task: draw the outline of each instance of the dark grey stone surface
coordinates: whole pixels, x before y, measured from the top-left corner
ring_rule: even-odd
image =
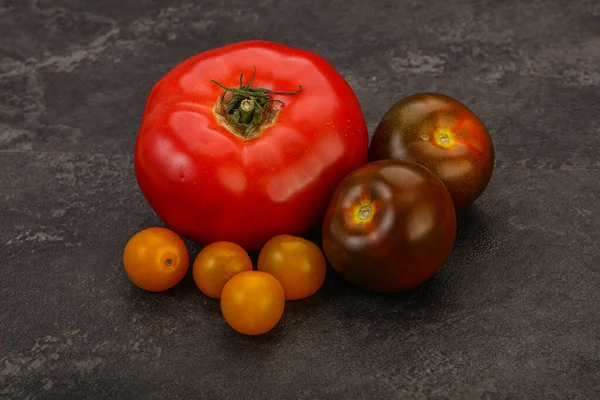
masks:
[[[557,1],[360,1],[105,1],[0,0],[0,398],[232,398],[383,398],[600,399],[600,2],[593,0]],[[220,314],[218,303],[201,295],[189,275],[178,287],[163,294],[148,294],[132,286],[121,269],[122,248],[133,233],[159,223],[139,192],[132,169],[132,150],[143,106],[152,84],[176,63],[200,51],[235,41],[259,38],[312,50],[327,58],[348,80],[360,98],[371,134],[385,110],[402,97],[418,91],[440,91],[466,102],[487,124],[496,146],[497,162],[491,185],[472,209],[462,216],[455,249],[442,270],[428,283],[408,294],[382,296],[367,294],[347,285],[330,270],[324,287],[311,299],[287,304],[283,320],[270,334],[257,338],[244,337],[229,329]]]

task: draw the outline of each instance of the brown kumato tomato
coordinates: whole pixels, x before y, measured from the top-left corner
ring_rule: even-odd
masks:
[[[322,243],[325,254],[333,268],[348,281],[367,290],[384,293],[408,290],[416,287],[433,276],[445,262],[453,247],[456,234],[456,214],[450,194],[440,179],[420,164],[395,160],[380,160],[360,167],[347,176],[338,187],[331,200],[322,227]]]
[[[438,176],[445,184],[451,194],[457,213],[474,202],[485,190],[492,176],[495,156],[492,140],[486,127],[472,111],[456,99],[437,93],[418,93],[402,99],[389,109],[376,128],[369,148],[369,162],[384,159],[397,159],[422,164]]]

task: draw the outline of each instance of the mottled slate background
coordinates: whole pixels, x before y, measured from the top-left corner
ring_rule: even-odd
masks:
[[[388,398],[591,399],[600,397],[600,5],[596,0],[512,1],[359,1],[103,1],[0,0],[0,398],[274,398]],[[132,167],[132,149],[144,102],[153,83],[176,63],[201,51],[241,39],[269,39],[317,52],[329,60],[348,80],[360,98],[371,134],[386,109],[403,96],[419,91],[440,91],[466,102],[486,123],[496,144],[497,164],[491,185],[476,205],[461,218],[456,247],[438,276],[411,294],[374,296],[349,287],[330,271],[325,285],[315,298],[288,304],[282,322],[269,334],[259,338],[242,337],[230,329],[220,315],[218,303],[202,296],[189,276],[177,289],[156,296],[133,288],[122,271],[121,251],[128,238],[138,230],[160,223],[147,206],[136,185]]]

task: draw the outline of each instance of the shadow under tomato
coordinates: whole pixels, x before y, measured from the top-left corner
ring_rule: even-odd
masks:
[[[380,327],[382,332],[390,331],[391,327],[400,324],[406,325],[411,320],[434,317],[432,314],[442,313],[444,306],[440,301],[438,293],[435,289],[435,278],[410,291],[386,294],[370,292],[353,285],[341,278],[335,271],[329,269],[327,281],[319,295],[322,299],[321,304],[312,304],[314,308],[324,307],[327,318],[336,321],[343,321],[344,325],[360,327]],[[385,324],[388,328],[381,328]]]
[[[222,315],[220,309],[218,311],[221,322],[218,327],[219,334],[215,336],[220,342],[220,348],[225,352],[238,357],[242,354],[244,358],[249,358],[255,366],[260,367],[261,359],[269,360],[271,354],[275,353],[279,349],[278,344],[288,340],[288,330],[286,324],[288,313],[287,309],[288,305],[287,302],[281,319],[277,325],[269,331],[260,335],[246,335],[239,332],[230,327]]]
[[[469,260],[479,260],[488,258],[494,254],[503,244],[503,236],[508,230],[503,219],[498,217],[491,213],[485,211],[475,203],[461,213],[458,217],[458,225],[457,234],[453,250],[451,256],[462,259],[463,263],[470,264]]]
[[[483,213],[480,209],[478,205],[475,203],[470,205],[460,212],[457,216],[457,237],[466,229],[470,226],[479,224],[485,221]]]

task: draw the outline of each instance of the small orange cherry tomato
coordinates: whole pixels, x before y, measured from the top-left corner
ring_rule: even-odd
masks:
[[[323,284],[326,274],[326,261],[324,255],[316,244],[303,238],[290,235],[278,235],[267,242],[260,252],[258,260],[258,270],[266,272],[274,276],[281,284],[285,292],[286,300],[292,300],[301,299],[313,295]]]
[[[271,330],[280,320],[284,311],[285,297],[281,284],[270,274],[259,271],[245,271],[235,275],[225,284],[221,296],[221,310],[226,321],[234,330],[247,335],[261,335]]]
[[[223,287],[233,276],[241,272],[252,270],[252,262],[247,252],[240,246],[232,242],[220,241],[208,245],[201,250],[195,260],[193,266],[193,274],[194,280],[197,286],[203,293],[212,298],[220,298]]]
[[[136,233],[127,243],[123,254],[123,262],[125,271],[129,278],[134,284],[142,289],[153,292],[164,291],[173,287],[185,276],[189,266],[189,257],[188,250],[183,240],[174,232],[168,229],[159,227],[152,227]]]

